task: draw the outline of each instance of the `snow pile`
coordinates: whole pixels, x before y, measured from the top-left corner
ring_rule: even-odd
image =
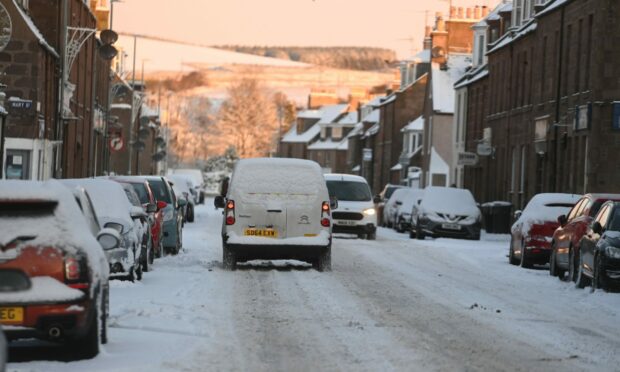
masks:
[[[0,293],[0,302],[13,304],[30,303],[43,300],[51,302],[67,302],[77,300],[83,297],[84,293],[79,290],[71,288],[51,277],[45,276],[31,278],[31,289],[24,291]]]
[[[520,217],[515,223],[515,226],[521,226],[521,231],[528,232],[533,224],[548,222],[555,222],[560,215],[567,214],[575,203],[581,198],[582,195],[557,193],[542,193],[534,196],[527,205]]]
[[[132,206],[128,199],[122,187],[119,183],[113,181],[102,179],[68,179],[60,181],[64,184],[72,187],[81,186],[85,188],[89,194],[98,218],[103,225],[109,222],[122,223],[127,230],[134,224],[129,212]]]
[[[239,196],[246,201],[289,199],[299,197],[303,199],[310,197],[314,198],[322,191],[327,194],[326,185],[319,165],[313,161],[293,159],[257,158],[259,159],[245,159],[238,162],[232,177],[230,190],[235,194],[233,198]]]
[[[84,217],[71,191],[55,180],[45,182],[25,181],[0,181],[0,204],[22,201],[58,202],[52,214],[33,216],[20,216],[0,214],[0,245],[5,245],[19,237],[35,237],[31,240],[26,243],[31,246],[54,246],[72,254],[85,253],[94,277],[107,277],[109,268],[101,247],[91,233]],[[4,294],[0,294],[0,302],[4,298]]]
[[[430,187],[426,188],[422,199],[421,206],[424,211],[429,211],[447,214],[472,216],[480,213],[475,201],[470,191],[465,189],[442,187]]]

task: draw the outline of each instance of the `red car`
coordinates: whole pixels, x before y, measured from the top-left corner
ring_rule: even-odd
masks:
[[[530,267],[534,264],[545,264],[549,261],[551,250],[551,243],[554,232],[559,226],[558,217],[568,212],[579,199],[581,195],[553,193],[537,194],[531,199],[523,212],[516,212],[517,220],[511,228],[511,241],[509,251],[509,260],[510,264]]]
[[[585,194],[574,206],[567,215],[563,215],[558,218],[560,226],[554,233],[552,243],[552,250],[550,260],[550,275],[563,279],[566,272],[569,271],[568,280],[576,281],[580,242],[602,205],[607,201],[620,201],[620,194]]]
[[[155,257],[159,258],[163,256],[163,210],[167,205],[167,203],[160,201],[156,201],[155,197],[148,182],[141,178],[126,176],[128,177],[114,177],[110,179],[118,182],[130,184],[134,189],[139,197],[142,204],[145,210],[149,215],[149,224],[151,228],[152,244],[155,253]],[[155,206],[154,208],[148,206]]]
[[[107,342],[108,291],[109,269],[104,250],[113,249],[119,246],[120,236],[112,229],[102,229],[95,240],[71,192],[58,182],[0,181],[0,270],[3,274],[0,279],[7,280],[7,272],[25,283],[25,290],[17,294],[0,292],[0,323],[9,340],[38,338],[67,345],[78,358],[92,358],[99,353],[99,344]]]

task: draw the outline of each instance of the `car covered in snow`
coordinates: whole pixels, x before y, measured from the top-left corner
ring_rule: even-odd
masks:
[[[145,207],[142,204],[140,198],[132,185],[124,182],[118,182],[122,186],[129,201],[133,207],[131,213],[134,220],[134,226],[138,234],[141,238],[141,263],[143,272],[148,272],[150,266],[154,260],[154,254],[152,242],[151,229],[149,211],[153,211],[154,205]],[[141,209],[143,213],[139,213]]]
[[[515,212],[516,221],[511,228],[511,238],[508,257],[510,264],[530,267],[534,264],[548,264],[551,253],[551,244],[555,230],[559,227],[558,217],[567,213],[575,204],[580,199],[581,195],[558,193],[542,193],[534,196],[529,202],[524,210]]]
[[[158,204],[161,202],[166,203],[163,209],[163,245],[165,254],[178,254],[182,247],[182,240],[183,216],[182,209],[186,202],[185,200],[178,200],[167,178],[159,176],[135,176],[147,181],[153,193]]]
[[[390,210],[386,210],[386,204],[396,190],[405,187],[401,185],[386,184],[386,185],[380,193],[376,195],[373,201],[375,202],[378,217],[382,219],[379,222],[381,226],[388,227],[387,222],[387,217],[391,212]]]
[[[269,158],[241,159],[236,165],[228,185],[222,188],[226,193],[215,198],[215,207],[224,208],[222,230],[223,252],[223,266],[227,269],[234,270],[238,262],[260,259],[276,260],[281,259],[294,259],[311,263],[318,271],[331,270],[332,219],[331,210],[334,205],[330,203],[329,193],[320,166],[315,162],[306,160]]]
[[[142,245],[144,232],[140,220],[145,214],[142,208],[133,206],[129,201],[123,188],[119,183],[104,179],[64,179],[59,181],[70,187],[84,186],[90,197],[99,221],[102,227],[116,230],[121,235],[121,243],[118,248],[105,251],[110,265],[110,274],[111,278],[126,279],[132,281],[136,279],[141,280],[143,271],[142,262]]]
[[[197,200],[196,204],[204,204],[205,194],[205,180],[203,172],[199,169],[187,168],[181,169],[175,169],[171,170],[170,175],[180,176],[181,175],[192,179],[192,183],[197,195]]]
[[[569,274],[569,280],[575,281],[577,276],[577,269],[579,254],[579,244],[583,236],[590,228],[593,220],[603,204],[609,200],[620,201],[620,194],[586,194],[577,202],[567,215],[562,215],[557,218],[560,225],[554,232],[551,247],[551,254],[549,262],[550,275],[563,279],[566,272]]]
[[[588,229],[581,239],[580,243],[579,256],[577,260],[577,264],[576,287],[581,288],[590,285],[594,288],[607,289],[611,287],[617,287],[620,282],[620,202],[609,201],[602,205],[602,206]]]
[[[167,177],[171,182],[173,190],[178,200],[185,200],[185,206],[183,207],[184,213],[184,221],[189,222],[194,222],[194,212],[195,204],[194,197],[192,193],[193,189],[191,180],[188,179],[187,176],[180,174],[181,175],[172,174]]]
[[[376,239],[377,219],[376,211],[370,188],[366,180],[362,177],[353,175],[341,174],[325,174],[325,178],[330,197],[338,201],[338,206],[332,210],[333,230],[334,233],[344,233],[355,234],[362,238],[372,240]]]
[[[150,235],[152,240],[151,245],[153,249],[153,253],[155,257],[163,257],[163,210],[167,204],[166,202],[156,200],[153,192],[148,182],[140,177],[122,176],[120,177],[110,177],[110,179],[121,183],[128,184],[132,186],[139,199],[144,211],[149,214],[148,221],[151,231]]]
[[[387,217],[389,222],[388,224],[398,232],[410,231],[412,226],[412,214],[414,207],[416,207],[419,200],[423,197],[424,193],[423,189],[416,189],[405,187],[396,190],[386,204],[386,210],[389,207],[391,211]]]
[[[21,270],[11,269],[0,269],[0,296],[5,293],[14,294],[17,292],[21,292],[29,290],[31,288],[32,284],[29,277]],[[8,358],[8,346],[7,341],[1,326],[0,327],[0,371],[5,371],[6,365]],[[0,314],[0,318],[8,318],[17,314],[9,314],[9,310],[4,310],[0,307],[0,312],[4,311],[8,314]]]
[[[472,194],[469,190],[449,187],[441,187],[433,186],[425,189],[423,197],[419,201],[414,218],[415,224],[413,228],[416,238],[422,240],[427,236],[438,237],[465,238],[475,240],[480,240],[481,224],[481,213]]]
[[[22,291],[13,293],[0,290],[0,322],[9,340],[36,338],[66,344],[77,358],[91,358],[98,354],[100,343],[107,343],[108,291],[109,266],[103,251],[118,246],[118,236],[102,231],[94,238],[72,193],[56,181],[39,182],[31,181],[0,181],[0,271],[18,273],[11,280],[27,280],[27,287]],[[0,283],[6,283],[6,278]]]

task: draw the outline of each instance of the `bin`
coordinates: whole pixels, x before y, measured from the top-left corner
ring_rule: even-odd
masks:
[[[513,206],[510,202],[500,201],[495,201],[493,202],[482,204],[482,210],[484,222],[484,226],[487,232],[493,234],[509,234],[512,220],[512,210]]]

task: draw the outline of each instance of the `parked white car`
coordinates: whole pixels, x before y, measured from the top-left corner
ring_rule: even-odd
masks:
[[[376,239],[377,215],[370,188],[367,182],[363,177],[345,174],[325,174],[325,178],[328,190],[331,198],[335,198],[338,202],[338,207],[334,209],[332,214],[333,224],[333,233],[339,233],[357,234],[359,238]]]
[[[476,240],[480,240],[481,222],[481,213],[470,191],[465,189],[445,187],[429,187],[425,189],[424,195],[419,204],[414,210],[415,225],[413,229],[415,236],[419,239],[423,239],[427,236],[440,237],[466,238]]]
[[[411,230],[412,224],[412,214],[414,206],[417,206],[419,201],[423,198],[424,193],[423,189],[404,188],[396,191],[400,193],[395,201],[396,208],[394,212],[393,223],[393,227],[397,232],[402,233]]]
[[[224,184],[225,195],[218,196],[215,200],[215,207],[224,209],[222,229],[223,251],[223,264],[226,269],[234,270],[237,263],[257,259],[294,259],[311,263],[316,270],[320,271],[331,270],[331,254],[332,232],[331,205],[326,184],[319,165],[314,161],[292,159],[261,158],[240,160],[236,165],[228,186]]]
[[[414,189],[407,187],[402,187],[395,190],[385,204],[383,212],[383,220],[386,227],[392,228],[396,228],[396,218],[401,205],[407,194],[413,191]]]
[[[187,201],[187,205],[183,207],[184,211],[184,220],[187,222],[194,222],[195,215],[194,213],[195,205],[198,204],[196,195],[198,195],[196,191],[193,187],[193,183],[191,179],[187,175],[181,174],[172,174],[167,177],[171,182],[173,190],[178,200],[183,199]]]
[[[122,186],[116,182],[104,179],[68,179],[60,181],[64,184],[71,187],[83,186],[89,194],[99,221],[103,228],[113,228],[121,235],[121,244],[119,248],[105,251],[110,265],[110,278],[116,278],[127,279],[132,281],[136,279],[141,280],[143,271],[142,264],[142,237],[144,233],[140,219],[147,215],[141,207],[134,206],[130,203]]]
[[[182,175],[192,179],[193,186],[197,194],[198,198],[196,204],[204,204],[205,194],[205,180],[203,172],[199,169],[194,169],[189,168],[185,169],[175,169],[171,170],[169,175],[176,175],[174,176]]]

